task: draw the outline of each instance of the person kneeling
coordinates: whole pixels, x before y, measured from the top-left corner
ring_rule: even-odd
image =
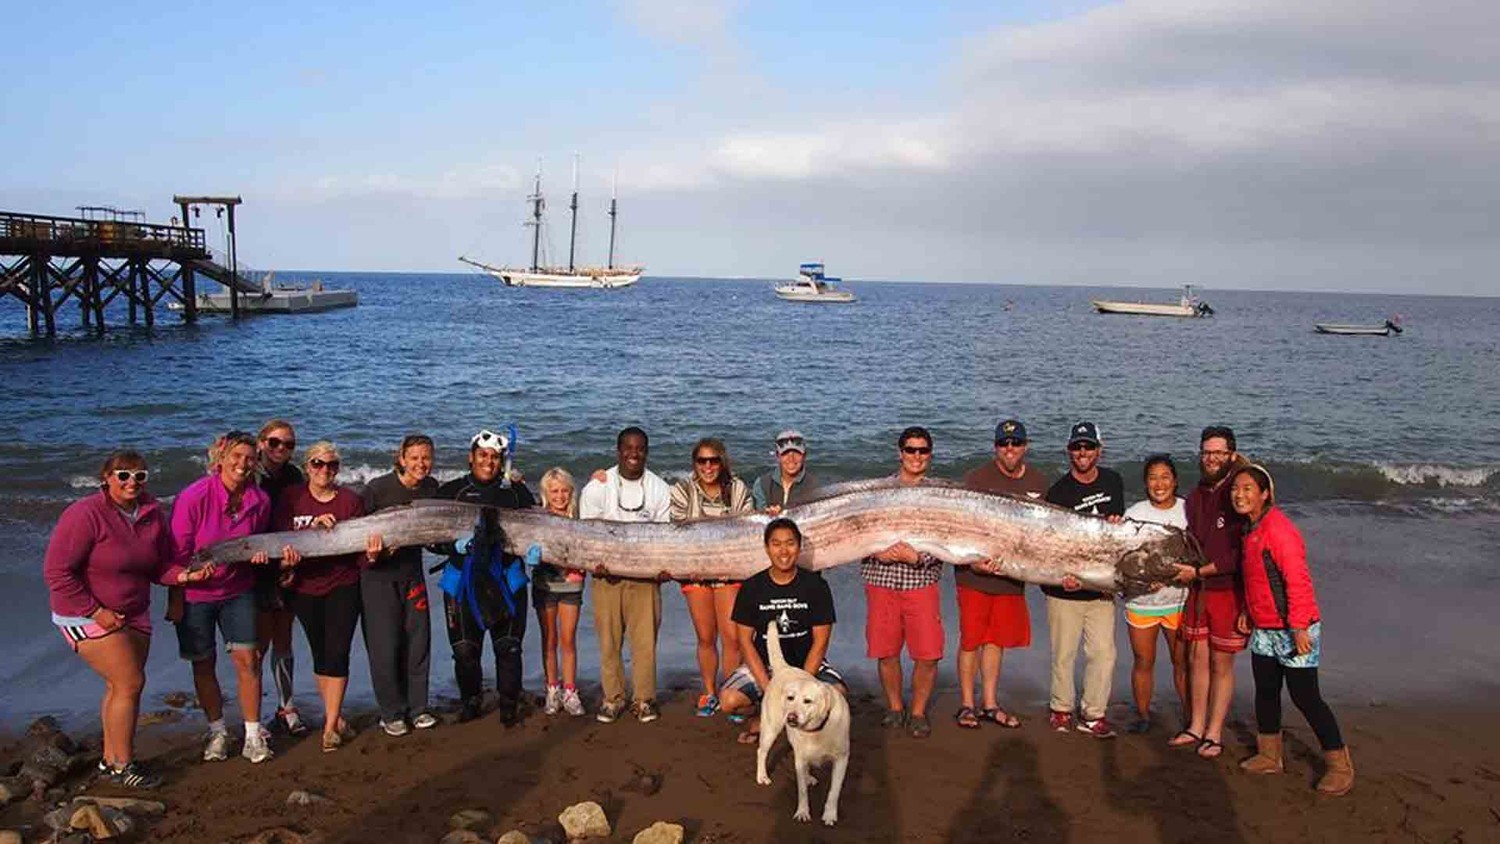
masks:
[[[821,574],[797,567],[802,545],[801,531],[791,519],[779,518],[768,523],[763,536],[770,566],[744,581],[737,596],[731,616],[745,662],[727,678],[719,696],[725,712],[747,714],[753,711],[770,681],[769,659],[765,635],[767,623],[777,622],[781,649],[789,666],[797,666],[847,695],[847,687],[840,673],[824,661],[836,619],[831,590]],[[753,726],[738,738],[742,744],[758,743],[758,729]]]

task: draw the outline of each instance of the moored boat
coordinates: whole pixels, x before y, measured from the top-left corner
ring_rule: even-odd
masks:
[[[1184,318],[1213,316],[1215,310],[1207,303],[1197,298],[1193,293],[1191,285],[1187,285],[1178,304],[1133,302],[1109,300],[1091,300],[1092,305],[1100,314],[1115,314],[1160,316]]]
[[[800,265],[797,279],[775,286],[774,290],[777,297],[787,301],[815,303],[851,303],[857,301],[854,294],[841,286],[841,279],[825,276],[823,263],[805,263]]]
[[[1323,334],[1361,336],[1388,336],[1392,334],[1401,334],[1403,330],[1398,317],[1386,320],[1383,325],[1371,325],[1320,323],[1314,325],[1315,332]]]

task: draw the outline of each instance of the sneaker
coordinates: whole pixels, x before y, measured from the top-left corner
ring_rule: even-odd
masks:
[[[310,733],[310,727],[301,719],[297,709],[293,707],[277,708],[274,721],[290,736],[302,736]]]
[[[1112,738],[1116,736],[1116,732],[1105,718],[1092,719],[1092,720],[1080,718],[1077,723],[1076,728],[1079,732],[1083,732],[1101,739]]]
[[[210,731],[205,746],[202,758],[205,762],[223,761],[228,759],[230,739],[227,731]]]
[[[1067,732],[1072,726],[1072,713],[1053,710],[1049,710],[1049,725],[1054,731],[1063,732]]]
[[[1149,732],[1151,728],[1151,722],[1149,718],[1138,717],[1126,728],[1126,732],[1132,734],[1145,734]]]
[[[123,767],[110,770],[109,777],[114,784],[127,788],[148,790],[160,787],[163,783],[162,776],[150,771],[141,762],[132,761]]]
[[[438,725],[439,721],[436,717],[429,713],[423,712],[412,719],[412,726],[416,729],[421,730],[430,729]]]
[[[576,717],[585,715],[585,709],[576,688],[564,689],[562,703],[563,709],[568,715]]]
[[[699,697],[697,705],[696,714],[699,717],[712,717],[717,714],[720,709],[720,701],[715,695],[709,694],[704,694]]]
[[[409,734],[410,728],[404,719],[399,718],[391,721],[380,720],[379,724],[380,728],[389,736],[394,737],[401,737]]]
[[[598,722],[607,724],[615,722],[623,713],[625,709],[625,704],[621,701],[605,701],[596,714],[596,718]]]
[[[653,722],[659,718],[659,712],[654,701],[638,701],[633,705],[632,710],[639,722],[643,724]]]
[[[269,760],[274,757],[274,753],[271,749],[266,734],[262,731],[257,731],[252,735],[247,733],[241,755],[253,764],[258,764]]]
[[[543,710],[545,715],[552,716],[558,714],[562,709],[563,690],[560,685],[547,685],[544,708]]]

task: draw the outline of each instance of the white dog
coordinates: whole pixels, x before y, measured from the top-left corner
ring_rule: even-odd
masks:
[[[829,827],[837,823],[838,802],[849,759],[850,710],[844,695],[835,687],[786,662],[781,650],[776,621],[767,625],[766,637],[770,676],[769,686],[764,692],[761,711],[756,781],[762,785],[772,784],[766,768],[769,751],[784,727],[793,752],[798,788],[798,804],[794,819],[805,822],[811,819],[807,789],[817,781],[809,773],[810,766],[832,762],[832,779],[821,820]]]

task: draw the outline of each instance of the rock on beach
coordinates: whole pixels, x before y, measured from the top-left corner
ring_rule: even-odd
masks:
[[[568,807],[557,817],[569,841],[592,838],[606,838],[611,835],[612,829],[602,807],[597,802],[587,801]]]

